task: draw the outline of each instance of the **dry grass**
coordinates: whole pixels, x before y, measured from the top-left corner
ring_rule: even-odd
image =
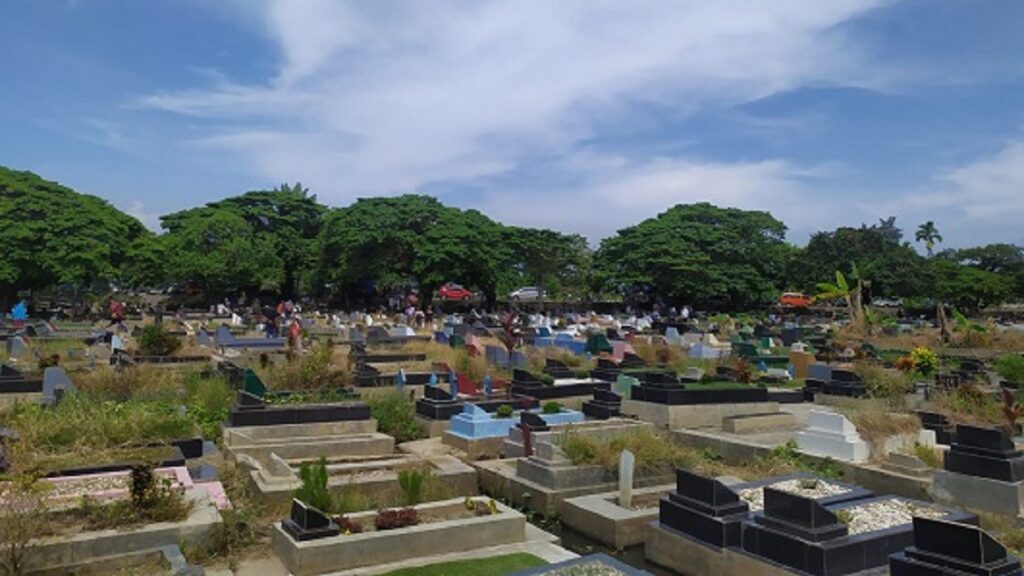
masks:
[[[841,410],[848,419],[852,422],[863,439],[876,446],[881,445],[887,438],[898,435],[917,434],[921,429],[920,419],[914,414],[889,412],[887,405],[883,401],[871,400],[855,409]]]

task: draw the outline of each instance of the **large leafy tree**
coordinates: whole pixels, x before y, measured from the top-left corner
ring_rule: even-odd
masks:
[[[785,260],[789,257],[791,249],[784,241],[786,226],[766,212],[717,207],[707,203],[678,205],[655,217],[619,231],[616,235],[603,241],[595,256],[594,265],[598,280],[605,288],[616,287],[625,291],[637,286],[648,286],[659,296],[673,302],[739,308],[767,301],[773,297],[782,281]]]
[[[257,233],[242,217],[228,210],[200,210],[176,221],[170,231],[162,237],[169,262],[167,268],[171,277],[181,282],[198,286],[209,299],[240,292],[256,293],[279,290],[285,277],[284,263],[277,253],[273,238],[266,234]]]
[[[823,281],[833,278],[837,267],[843,269],[851,263],[856,262],[863,272],[870,271],[872,294],[887,296],[927,296],[929,288],[927,277],[926,261],[907,243],[902,240],[902,231],[896,227],[894,218],[888,218],[870,226],[862,225],[858,228],[841,227],[833,231],[822,231],[813,235],[805,248],[794,258],[788,283],[793,287],[808,289]]]
[[[283,296],[293,297],[305,284],[308,289],[317,258],[318,238],[323,216],[328,208],[316,202],[318,198],[297,182],[294,186],[284,185],[274,189],[253,191],[203,206],[167,215],[161,218],[162,224],[172,236],[187,223],[197,219],[203,220],[213,213],[224,212],[235,215],[244,220],[261,242],[268,240],[272,243],[273,251],[281,260],[283,275],[277,285]]]
[[[79,289],[94,283],[117,280],[130,266],[134,252],[153,240],[152,236],[138,220],[121,212],[102,199],[78,193],[71,189],[26,171],[16,171],[0,167],[0,245],[2,252],[0,259],[0,300],[9,303],[20,290],[39,289],[57,285],[66,285]]]
[[[1012,297],[1014,286],[1012,280],[999,274],[960,264],[949,260],[937,259],[931,264],[931,277],[934,293],[938,300],[964,310],[975,311],[983,307],[1003,304]]]
[[[393,287],[414,284],[419,285],[428,299],[436,287],[446,281],[456,281],[483,292],[492,303],[510,257],[508,248],[502,241],[502,227],[477,211],[446,207],[434,198],[420,195],[405,195],[399,197],[360,199],[349,207],[333,210],[326,216],[320,238],[320,279],[331,287],[335,294],[349,296],[367,295],[369,291],[384,292]]]
[[[1014,296],[1019,299],[1024,295],[1024,248],[1010,244],[1001,243],[955,250],[945,250],[937,254],[937,258],[953,261],[972,268],[1000,275],[1012,282]]]

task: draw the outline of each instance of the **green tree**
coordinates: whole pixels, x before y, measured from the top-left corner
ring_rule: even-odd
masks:
[[[175,221],[172,228],[163,238],[169,260],[170,276],[179,282],[197,285],[209,299],[243,291],[254,293],[279,290],[285,276],[283,260],[277,255],[273,239],[269,235],[256,233],[243,218],[227,210],[199,210]]]
[[[924,243],[927,253],[930,258],[933,254],[933,250],[936,243],[941,243],[943,239],[932,220],[920,225],[915,233],[915,241]]]
[[[317,198],[299,183],[292,186],[286,185],[270,190],[252,191],[203,206],[167,215],[161,218],[163,227],[173,235],[187,223],[197,218],[205,218],[216,212],[227,212],[242,218],[256,235],[270,240],[273,245],[273,251],[280,259],[282,276],[277,284],[282,296],[293,297],[303,288],[312,288],[312,275],[317,261],[318,237],[327,208],[317,202]]]
[[[1013,293],[1013,284],[1011,280],[1001,275],[946,260],[935,260],[932,264],[932,279],[936,299],[963,310],[976,311],[984,307],[999,305],[1009,300]]]
[[[590,274],[591,252],[584,237],[573,234],[563,234],[551,230],[515,227],[507,227],[502,240],[510,248],[511,258],[507,285],[501,287],[509,291],[523,285],[534,285],[545,289],[551,298],[563,297],[562,290],[568,290],[578,295],[586,290]]]
[[[20,290],[32,290],[61,285],[82,289],[98,282],[116,281],[127,272],[133,251],[153,237],[137,219],[117,210],[104,200],[77,192],[60,184],[45,180],[30,172],[9,170],[0,166],[0,244],[3,248],[3,255],[0,259],[0,301],[9,303]]]
[[[789,287],[810,290],[825,278],[833,278],[837,265],[848,262],[857,262],[863,272],[870,270],[871,285],[869,290],[865,287],[865,299],[873,295],[912,297],[923,297],[931,295],[927,275],[927,261],[907,243],[902,241],[902,231],[896,226],[894,218],[888,218],[870,226],[862,224],[859,228],[841,227],[833,231],[822,231],[813,235],[805,248],[796,254],[790,268]]]
[[[765,302],[774,297],[783,281],[785,263],[791,253],[791,247],[784,242],[786,226],[768,213],[717,207],[707,203],[676,206],[655,217],[619,231],[615,236],[604,240],[594,257],[595,279],[601,288],[626,290],[639,286],[650,286],[658,296],[673,302],[739,308]]]

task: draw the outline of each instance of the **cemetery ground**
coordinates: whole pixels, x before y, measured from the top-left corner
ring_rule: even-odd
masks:
[[[958,331],[951,346],[938,347],[934,328],[919,325],[901,333],[864,333],[825,322],[785,335],[752,319],[721,319],[713,333],[694,321],[689,332],[642,326],[616,338],[597,320],[577,337],[539,329],[508,350],[499,323],[467,329],[459,322],[429,332],[396,325],[383,334],[360,325],[346,330],[310,325],[301,351],[266,339],[244,326],[211,335],[194,326],[154,329],[148,320],[129,322],[127,331],[95,338],[87,325],[81,335],[11,336],[3,348],[0,387],[4,481],[0,498],[0,565],[12,573],[69,573],[102,563],[110,574],[247,574],[505,574],[569,561],[582,551],[604,550],[652,573],[750,573],[750,569],[837,574],[860,573],[800,564],[774,548],[820,550],[827,556],[855,545],[890,550],[857,569],[877,568],[900,550],[926,564],[927,535],[938,529],[924,521],[977,522],[1014,555],[1024,549],[1024,461],[1016,449],[1019,383],[1024,381],[1024,340],[1009,332]],[[628,574],[608,563],[595,573]],[[587,548],[565,549],[583,533]],[[809,520],[784,511],[806,508]]]

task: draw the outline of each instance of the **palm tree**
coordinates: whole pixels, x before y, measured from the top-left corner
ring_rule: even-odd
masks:
[[[933,249],[935,244],[943,242],[943,238],[937,229],[933,221],[929,221],[919,226],[915,234],[915,241],[924,243],[929,257],[933,256]]]

